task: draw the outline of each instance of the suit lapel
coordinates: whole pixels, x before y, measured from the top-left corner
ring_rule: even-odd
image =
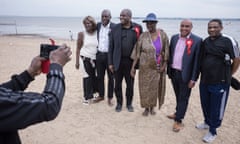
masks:
[[[173,45],[172,50],[174,54],[174,52],[176,47],[179,37],[180,36],[176,35],[173,40]]]

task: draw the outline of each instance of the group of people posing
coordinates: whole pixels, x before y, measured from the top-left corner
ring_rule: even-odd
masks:
[[[155,115],[154,107],[158,106],[160,109],[164,101],[166,86],[166,75],[170,77],[176,98],[176,107],[175,112],[167,117],[174,120],[173,129],[174,132],[179,132],[184,126],[182,121],[187,110],[191,90],[200,76],[200,86],[199,84],[201,105],[204,118],[204,122],[196,125],[196,129],[208,129],[207,134],[203,138],[203,142],[211,142],[216,138],[217,134],[216,130],[221,124],[228,97],[232,75],[237,71],[239,64],[239,51],[237,42],[232,38],[221,33],[223,26],[221,19],[213,19],[208,22],[208,32],[209,36],[204,40],[191,32],[193,25],[190,20],[182,20],[180,24],[180,33],[172,36],[170,42],[166,33],[161,29],[156,27],[158,20],[155,14],[150,12],[142,22],[146,23],[147,31],[142,33],[142,26],[131,21],[132,15],[131,10],[127,9],[123,9],[120,14],[120,24],[113,24],[111,21],[111,14],[109,10],[103,10],[102,15],[102,22],[97,24],[92,16],[85,17],[83,21],[86,30],[78,34],[76,57],[76,68],[83,71],[84,104],[88,104],[92,101],[96,103],[104,100],[105,93],[104,82],[105,71],[108,75],[108,89],[107,87],[108,105],[113,106],[112,102],[114,90],[116,95],[117,103],[115,108],[116,112],[121,112],[123,103],[122,85],[123,77],[126,82],[126,107],[129,112],[135,111],[132,105],[134,84],[134,79],[137,68],[139,71],[139,86],[140,102],[144,110],[142,116]],[[46,83],[42,93],[32,92],[24,92],[30,83],[37,76],[41,74],[41,65],[45,58],[37,56],[33,59],[28,69],[17,75],[13,75],[10,80],[0,85],[0,144],[22,144],[18,134],[18,130],[40,122],[53,120],[58,114],[61,108],[63,99],[65,92],[65,79],[63,71],[63,67],[71,60],[72,51],[67,45],[63,44],[57,49],[51,52],[49,58],[50,67],[46,77]],[[98,92],[99,96],[94,98],[93,94]]]
[[[232,75],[237,71],[239,64],[239,51],[237,43],[234,39],[221,33],[223,26],[221,19],[213,19],[208,22],[208,32],[209,36],[204,40],[191,32],[193,25],[190,19],[182,20],[180,24],[180,33],[172,36],[170,40],[164,30],[157,28],[158,19],[154,13],[149,13],[143,21],[146,25],[147,30],[144,33],[141,25],[131,21],[132,13],[130,9],[123,9],[120,14],[120,24],[115,24],[111,22],[111,12],[108,10],[102,10],[101,22],[96,23],[93,17],[89,16],[85,17],[83,21],[85,31],[78,33],[76,56],[76,68],[83,70],[83,82],[84,104],[95,103],[104,100],[105,92],[104,82],[105,72],[107,72],[108,81],[107,94],[107,103],[112,106],[113,93],[115,92],[117,102],[115,109],[116,112],[121,112],[123,103],[122,82],[124,77],[126,84],[126,107],[129,112],[133,112],[134,110],[132,103],[134,92],[134,80],[137,69],[139,71],[138,75],[139,85],[140,103],[144,110],[142,116],[155,115],[156,113],[154,109],[158,103],[159,110],[164,102],[166,87],[166,74],[170,78],[176,97],[176,104],[175,113],[166,116],[174,120],[173,129],[174,132],[179,132],[184,126],[182,121],[187,110],[190,95],[192,90],[200,75],[200,97],[202,110],[204,118],[204,122],[195,126],[199,129],[209,129],[208,133],[203,137],[203,141],[207,142],[211,142],[216,138],[217,132],[216,130],[221,124],[228,97],[231,80]],[[98,92],[99,96],[94,97],[94,92]]]

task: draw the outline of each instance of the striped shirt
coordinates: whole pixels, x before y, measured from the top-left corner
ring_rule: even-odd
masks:
[[[0,85],[0,132],[9,131],[15,131],[26,127],[33,124],[45,121],[53,120],[58,114],[60,110],[62,103],[63,98],[65,91],[65,86],[64,77],[61,66],[57,64],[51,64],[49,73],[47,75],[47,81],[43,93],[31,92],[23,92],[23,90],[27,88],[28,84],[33,80],[26,70],[25,72],[18,75],[13,76],[11,80],[7,82]]]
[[[230,39],[232,43],[233,47],[234,54],[236,58],[239,58],[240,56],[240,52],[238,44],[236,40],[232,37],[228,35],[224,34],[221,34],[224,36]]]

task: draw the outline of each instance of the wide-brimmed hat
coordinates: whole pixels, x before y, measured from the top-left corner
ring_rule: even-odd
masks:
[[[158,22],[156,15],[153,13],[149,13],[146,17],[142,22],[150,22],[148,21],[153,22]]]

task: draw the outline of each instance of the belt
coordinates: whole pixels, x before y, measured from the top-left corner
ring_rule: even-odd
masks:
[[[108,54],[108,52],[105,52],[97,51],[98,54]]]
[[[171,71],[174,72],[182,72],[182,71],[177,69],[171,68]]]

